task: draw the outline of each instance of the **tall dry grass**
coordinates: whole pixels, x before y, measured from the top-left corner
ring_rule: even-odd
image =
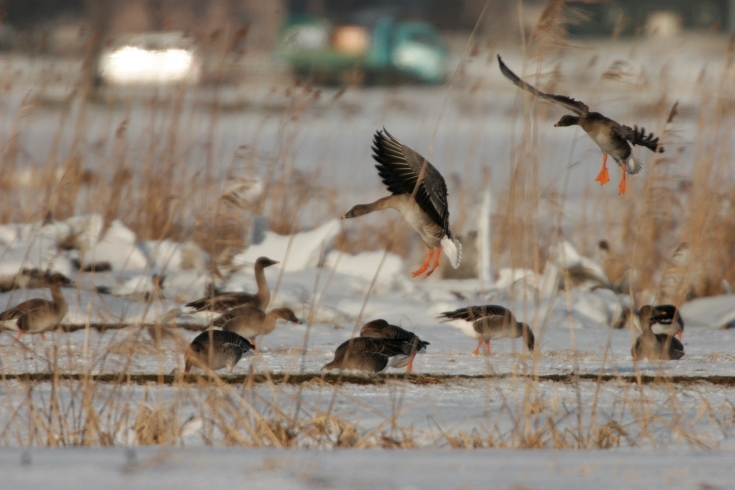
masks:
[[[81,380],[54,379],[48,383],[2,380],[5,425],[0,428],[0,446],[104,446],[116,444],[179,444],[194,426],[204,444],[258,447],[475,447],[580,449],[646,445],[665,446],[673,433],[691,447],[713,447],[713,443],[697,429],[705,416],[725,432],[731,432],[735,411],[714,407],[703,394],[698,412],[694,416],[677,401],[678,386],[661,380],[653,394],[641,383],[621,390],[612,413],[602,413],[597,404],[604,382],[595,384],[592,408],[582,393],[586,385],[572,379],[577,398],[572,405],[545,398],[533,377],[540,354],[518,362],[517,373],[510,386],[496,385],[502,407],[469,431],[436,423],[429,431],[401,424],[403,385],[389,392],[395,399],[379,424],[366,428],[348,414],[298,398],[303,394],[273,382],[233,386],[216,377],[141,387],[126,379],[141,356],[181,356],[187,344],[181,335],[153,331],[157,343],[144,342],[148,331],[135,327],[85,348],[81,362],[69,341],[33,350],[16,343],[10,348],[25,349],[50,373],[82,372]],[[3,142],[0,180],[5,196],[0,202],[0,221],[23,222],[40,219],[50,210],[58,219],[89,212],[101,212],[107,224],[119,218],[144,239],[194,240],[215,258],[242,247],[254,217],[265,216],[272,231],[289,234],[300,227],[306,202],[314,220],[342,214],[339,187],[323,185],[323,168],[306,172],[295,167],[291,151],[308,115],[340,101],[311,86],[282,81],[274,90],[280,91],[278,148],[272,155],[262,155],[247,146],[233,155],[223,175],[215,144],[225,105],[216,89],[201,129],[203,141],[190,141],[187,126],[193,105],[185,88],[148,94],[142,104],[123,102],[110,93],[88,101],[81,81],[54,107],[39,91],[25,97]],[[671,129],[678,117],[668,94],[659,94],[659,102],[639,109],[660,123],[654,129],[670,151],[649,161],[645,190],[624,200],[587,196],[584,204],[600,209],[605,236],[625,268],[635,269],[640,280],[629,291],[637,302],[643,290],[678,305],[687,298],[723,292],[723,280],[735,285],[735,194],[730,174],[733,126],[733,87],[727,69],[718,81],[703,76],[701,96],[696,102],[697,135],[685,138]],[[543,159],[538,142],[539,125],[550,123],[549,108],[524,93],[510,119],[517,129],[512,138],[509,179],[498,199],[499,207],[493,218],[495,265],[543,271],[548,247],[570,237],[588,254],[594,250],[600,233],[588,233],[590,222],[572,223],[573,236],[567,236],[563,225],[566,190],[550,190],[539,177]],[[542,72],[579,48],[568,42],[563,31],[564,1],[550,2],[536,28],[523,39],[527,62],[524,73]],[[339,236],[337,248],[350,253],[391,246],[392,252],[407,256],[414,241],[410,231],[381,222]],[[41,162],[31,159],[29,132],[37,117],[52,109],[57,118],[48,155]],[[695,147],[692,176],[676,173],[679,138]],[[457,196],[466,203],[488,186],[492,176],[488,172],[482,180],[460,180]],[[459,100],[471,100],[484,84],[458,72],[454,92]],[[90,130],[91,111],[106,110],[105,139],[90,143],[84,137]],[[252,173],[258,173],[265,189],[256,200],[242,199]],[[122,378],[116,383],[95,382],[92,374],[114,363]],[[480,38],[467,56],[491,60],[495,50]],[[554,72],[533,82],[550,91],[565,86]],[[603,72],[598,72],[594,92],[619,77],[614,68]],[[348,397],[350,391],[325,384],[325,396]],[[33,188],[18,186],[19,175],[32,168]],[[540,218],[541,205],[555,209],[553,223]],[[458,206],[458,227],[471,220],[465,206]],[[133,136],[129,126],[132,121],[146,120],[145,127]],[[729,71],[733,66],[733,44],[725,55]],[[22,372],[7,363],[1,367],[4,374]],[[70,145],[61,145],[70,131]],[[313,379],[311,389],[324,381]]]

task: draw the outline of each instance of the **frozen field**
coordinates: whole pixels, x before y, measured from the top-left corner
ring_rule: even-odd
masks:
[[[71,332],[52,332],[46,342],[34,335],[17,342],[13,330],[0,337],[3,373],[12,376],[2,386],[6,407],[0,420],[0,441],[12,446],[39,445],[50,436],[29,431],[35,412],[52,418],[56,409],[81,426],[88,416],[74,409],[81,403],[117,414],[99,423],[99,432],[114,444],[135,445],[141,442],[136,420],[143,405],[173,410],[174,442],[190,446],[227,443],[232,433],[246,432],[239,444],[251,437],[238,421],[241,410],[255,427],[263,417],[270,424],[291,426],[294,434],[287,445],[302,447],[509,447],[645,447],[711,450],[729,446],[732,434],[735,367],[734,330],[723,328],[735,318],[735,304],[731,295],[695,300],[683,305],[685,358],[675,362],[633,362],[629,349],[638,332],[633,318],[621,329],[610,328],[629,304],[628,297],[604,288],[575,287],[568,292],[544,284],[555,284],[553,264],[539,277],[527,274],[515,281],[506,280],[511,271],[500,271],[498,280],[487,283],[477,280],[407,280],[401,258],[390,255],[366,300],[381,254],[367,253],[338,260],[326,258],[322,267],[311,265],[312,258],[334,234],[336,222],[291,238],[293,257],[274,256],[286,263],[265,269],[268,283],[276,286],[271,305],[290,305],[305,324],[278,323],[275,331],[263,339],[261,352],[238,363],[230,385],[183,383],[171,376],[182,369],[184,348],[208,322],[207,314],[193,314],[182,304],[203,294],[203,272],[180,268],[169,256],[142,253],[158,248],[136,244],[132,253],[123,242],[108,241],[97,259],[112,261],[119,250],[147,257],[146,268],[98,273],[70,273],[78,285],[64,290],[71,308],[64,323]],[[356,325],[381,317],[411,330],[431,343],[426,354],[418,356],[411,379],[349,376],[342,385],[334,385],[335,377],[320,379],[320,367],[331,360],[335,347],[354,335]],[[506,304],[535,330],[537,350],[530,354],[519,340],[494,341],[492,356],[472,356],[475,341],[437,319],[439,313],[469,304]],[[161,386],[152,378],[100,382],[87,397],[84,383],[67,378],[72,375],[161,375]],[[230,276],[224,290],[255,290],[250,265]],[[8,304],[48,293],[40,290],[18,290],[1,295]],[[170,264],[163,288],[153,289],[152,272],[161,262]],[[58,439],[70,444],[77,432],[59,428]],[[305,430],[323,419],[340,421],[322,428],[324,432]],[[29,385],[22,377],[33,372],[47,378]],[[64,228],[58,223],[44,227],[43,237]],[[268,235],[265,240],[277,251],[281,239]],[[346,426],[355,437],[341,439]],[[277,437],[265,445],[285,445]],[[641,374],[646,384],[638,385],[634,380]],[[282,381],[290,375],[299,376],[287,384]],[[116,294],[96,292],[99,286]],[[252,379],[250,373],[267,376]]]
[[[231,485],[258,488],[698,488],[706,490],[735,487],[735,444],[735,295],[726,279],[708,285],[710,295],[681,303],[686,356],[680,361],[634,363],[629,352],[638,332],[631,310],[660,299],[658,288],[666,281],[687,281],[701,262],[719,265],[732,251],[731,241],[708,257],[709,229],[688,225],[700,213],[717,231],[730,229],[731,195],[718,196],[704,214],[697,205],[714,183],[692,175],[717,142],[717,190],[732,188],[732,115],[724,110],[716,128],[698,106],[724,106],[708,96],[727,98],[733,72],[727,63],[725,39],[684,37],[668,41],[600,43],[566,53],[560,66],[525,64],[518,48],[502,49],[505,62],[519,74],[542,72],[546,86],[558,68],[564,77],[557,88],[614,118],[661,134],[668,153],[654,168],[651,152],[635,149],[646,166],[641,177],[628,179],[628,194],[618,197],[616,185],[597,186],[600,152],[580,130],[553,128],[561,109],[527,104],[498,72],[494,55],[469,59],[451,93],[444,87],[322,89],[319,93],[284,80],[186,92],[179,107],[161,93],[130,101],[101,98],[89,106],[64,102],[74,88],[76,65],[14,58],[0,60],[15,77],[0,104],[0,136],[8,147],[0,176],[13,207],[4,208],[0,236],[0,279],[11,280],[25,269],[60,271],[76,281],[62,292],[70,305],[61,331],[16,340],[16,331],[0,332],[0,486],[28,488],[52,484],[60,488]],[[428,156],[447,179],[454,232],[478,232],[477,249],[490,260],[473,265],[480,279],[409,278],[425,251],[413,234],[390,254],[364,244],[387,243],[398,217],[338,220],[351,205],[385,195],[370,158],[370,136],[381,127]],[[215,261],[223,274],[215,284],[224,291],[255,291],[252,264],[262,254],[282,263],[265,270],[273,295],[270,307],[290,306],[304,324],[279,323],[258,354],[242,360],[225,379],[179,378],[185,348],[212,318],[183,306],[204,295]],[[379,317],[401,326],[431,343],[409,377],[395,370],[376,376],[319,376],[337,346],[355,335],[362,324]],[[506,305],[536,333],[536,350],[530,354],[519,340],[493,341],[491,356],[473,356],[476,342],[436,318],[442,312],[480,303]],[[650,216],[655,218],[651,258],[659,264],[632,295],[613,292],[595,243],[605,237],[626,257],[636,254]],[[233,177],[250,179],[234,227],[249,234],[217,257],[204,252],[215,220]],[[93,175],[63,207],[68,180],[46,188],[35,183],[44,172],[72,168],[77,162]],[[0,294],[0,311],[29,298],[48,297],[48,289],[18,289]],[[567,289],[558,285],[575,265],[592,275]],[[274,177],[293,186],[255,203]],[[256,227],[255,216],[295,232],[290,237]],[[689,242],[693,261],[676,265],[674,251]],[[45,224],[40,221],[53,204],[67,212]],[[515,184],[521,209],[503,209]],[[66,71],[43,85],[33,85],[48,70]],[[126,446],[101,449],[41,449],[47,446]],[[165,202],[177,202],[160,221],[154,213]],[[669,125],[664,120],[675,100],[680,112]],[[129,184],[104,183],[119,171]],[[512,238],[497,234],[514,226],[521,231]],[[104,262],[111,271],[82,272]],[[105,208],[117,188],[118,207]],[[144,179],[170,180],[159,188]],[[130,211],[130,202],[147,204]]]
[[[103,486],[111,490],[128,488],[151,489],[244,486],[256,489],[321,489],[340,488],[363,489],[437,489],[448,488],[477,489],[494,488],[506,490],[529,489],[566,490],[571,488],[609,490],[638,490],[661,487],[669,489],[727,489],[735,485],[735,476],[731,467],[733,451],[702,453],[616,450],[604,452],[512,451],[487,450],[469,451],[386,451],[376,450],[323,452],[292,450],[185,450],[144,448],[132,450],[115,449],[27,450],[0,450],[0,465],[5,486],[19,490],[37,488],[53,482],[54,488],[81,490]]]

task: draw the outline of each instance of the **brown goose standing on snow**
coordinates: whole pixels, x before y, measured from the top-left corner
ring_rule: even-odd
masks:
[[[412,364],[415,357],[416,353],[424,353],[427,347],[430,343],[422,340],[412,332],[406,330],[400,327],[389,324],[385,319],[378,319],[367,323],[361,328],[359,336],[363,338],[372,338],[394,340],[405,342],[412,346],[412,353],[407,364],[407,372],[412,372]]]
[[[192,367],[206,367],[214,371],[226,367],[232,372],[234,367],[244,355],[252,355],[253,346],[249,341],[233,332],[228,332],[217,330],[209,330],[198,335],[191,343],[185,354],[185,373],[189,373]]]
[[[333,361],[323,366],[321,371],[328,371],[333,369],[363,371],[375,373],[382,371],[388,367],[399,368],[407,366],[412,356],[415,352],[412,344],[403,341],[384,339],[357,337],[344,342],[336,349]]]
[[[354,218],[380,210],[390,208],[400,211],[411,227],[416,231],[429,249],[429,254],[422,267],[412,273],[415,278],[425,272],[427,277],[438,267],[441,251],[446,254],[455,269],[459,266],[461,259],[461,244],[453,236],[449,228],[449,214],[447,200],[447,188],[443,177],[425,158],[395,138],[385,130],[375,132],[373,143],[373,157],[377,163],[376,167],[383,182],[392,194],[372,203],[356,205],[345,214],[342,219]],[[414,198],[410,198],[421,175],[422,177]]]
[[[681,331],[677,328],[678,322],[671,320],[675,316],[668,307],[675,308],[671,305],[663,305],[655,307],[647,305],[640,308],[639,315],[642,333],[637,339],[631,350],[632,357],[636,360],[646,359],[651,360],[680,360],[685,354],[683,344],[672,335],[683,331],[683,321],[681,325]],[[663,320],[668,322],[669,328],[662,327],[667,333],[655,333],[653,327]]]
[[[267,335],[274,330],[278,318],[295,323],[300,324],[302,323],[290,308],[277,308],[272,310],[266,314],[265,311],[250,305],[244,305],[231,310],[214,321],[214,326],[221,327],[223,331],[227,331],[234,332],[243,337],[251,340],[255,347],[255,337]]]
[[[57,327],[68,311],[68,305],[61,290],[62,284],[72,284],[73,282],[61,273],[52,273],[47,279],[53,301],[38,298],[25,301],[14,307],[0,313],[0,321],[5,328],[20,330],[16,339],[20,339],[25,333],[34,334],[40,334],[42,339],[45,340],[44,332],[51,330]]]
[[[226,292],[203,298],[186,304],[187,307],[191,307],[197,311],[210,311],[223,313],[232,308],[244,305],[252,305],[262,309],[268,308],[271,294],[264,273],[264,268],[280,263],[266,257],[260,257],[255,261],[254,271],[258,289],[256,294],[241,292]]]
[[[632,175],[638,174],[642,169],[642,163],[633,157],[630,144],[643,146],[654,152],[664,153],[664,148],[659,145],[659,139],[651,133],[647,134],[644,128],[625,126],[597,112],[590,112],[587,105],[570,97],[544,93],[522,80],[506,66],[498,54],[498,59],[501,72],[518,87],[529,92],[538,97],[557,104],[575,113],[577,116],[565,115],[556,123],[554,127],[562,127],[578,125],[587,133],[603,152],[603,161],[601,170],[596,179],[602,186],[609,181],[609,175],[606,164],[609,154],[623,170],[619,188],[620,194],[624,194],[626,189],[626,172]]]
[[[502,306],[492,305],[472,306],[442,313],[439,318],[444,318],[444,322],[460,329],[465,335],[478,340],[477,348],[473,351],[473,355],[479,355],[480,347],[484,341],[487,356],[491,354],[490,340],[495,340],[503,338],[517,338],[522,337],[529,351],[534,351],[535,339],[532,329],[525,323],[517,322],[511,312]]]

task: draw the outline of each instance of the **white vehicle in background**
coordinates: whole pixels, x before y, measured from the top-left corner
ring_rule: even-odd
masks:
[[[180,83],[195,84],[199,82],[202,71],[202,61],[193,41],[181,32],[150,32],[126,36],[115,42],[112,47],[106,49],[101,53],[98,66],[99,75],[102,83],[112,85],[160,85]]]

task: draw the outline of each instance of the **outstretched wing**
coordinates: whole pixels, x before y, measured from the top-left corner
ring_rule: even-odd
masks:
[[[415,195],[415,199],[420,208],[448,234],[449,228],[449,214],[447,202],[447,187],[444,179],[434,166],[422,156],[392,136],[386,129],[376,131],[373,142],[373,157],[377,163],[376,167],[383,182],[392,194],[412,194],[421,172],[425,166],[423,177]]]
[[[646,134],[645,128],[634,126],[634,129],[628,126],[617,124],[611,126],[616,133],[631,143],[635,145],[643,146],[654,152],[663,153],[665,148],[659,145],[659,137],[655,137],[653,133]]]
[[[560,95],[548,94],[540,91],[531,85],[525,82],[521,79],[506,66],[499,55],[498,56],[500,69],[504,76],[514,83],[518,87],[531,93],[540,98],[562,106],[572,111],[581,116],[586,114],[589,110],[587,105],[570,97]]]

